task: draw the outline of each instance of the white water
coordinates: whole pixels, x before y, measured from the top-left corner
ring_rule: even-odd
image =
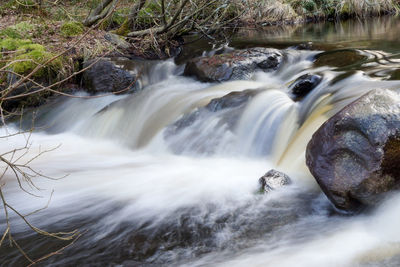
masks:
[[[56,150],[44,154],[31,163],[32,168],[52,177],[69,176],[56,181],[39,178],[34,182],[45,191],[34,192],[45,197],[39,200],[20,191],[10,171],[6,176],[6,197],[20,212],[27,213],[45,205],[52,189],[56,190],[49,208],[31,218],[33,222],[47,229],[81,228],[89,230],[76,244],[62,255],[49,259],[59,264],[120,264],[129,266],[146,263],[195,266],[355,266],[377,261],[381,262],[399,254],[400,198],[396,196],[372,214],[350,218],[330,215],[329,203],[319,190],[304,163],[305,147],[312,134],[326,119],[352,100],[374,88],[394,88],[400,86],[398,82],[381,81],[367,77],[361,71],[333,85],[329,84],[339,73],[325,67],[317,69],[312,67],[312,56],[319,52],[290,50],[284,51],[289,59],[276,73],[256,73],[251,81],[230,82],[217,85],[202,83],[178,75],[177,67],[169,61],[156,65],[149,76],[145,80],[149,85],[139,94],[93,99],[68,99],[45,110],[39,121],[49,127],[47,132],[34,133],[30,139],[30,150],[20,161],[28,160],[41,151],[61,145]],[[192,124],[170,139],[165,136],[166,128],[184,115],[207,105],[211,99],[221,97],[233,91],[242,91],[247,89],[262,89],[261,93],[251,99],[244,109],[205,113]],[[322,73],[325,79],[301,102],[293,102],[286,91],[290,82],[305,73]],[[272,168],[280,169],[291,177],[293,184],[266,195],[257,194],[259,177]],[[18,135],[0,141],[0,152],[25,146],[27,135]],[[17,252],[6,251],[13,257],[3,257],[5,264],[16,264],[21,258]],[[15,231],[29,236],[29,232],[19,220],[15,219]],[[27,248],[44,245],[46,241],[27,241]],[[225,120],[231,116],[238,122],[230,129]],[[176,146],[182,148],[178,154],[173,152]]]

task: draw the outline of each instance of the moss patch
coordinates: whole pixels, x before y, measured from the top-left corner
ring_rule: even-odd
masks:
[[[34,69],[39,65],[43,65],[48,61],[55,56],[53,53],[48,52],[44,50],[31,50],[31,51],[19,55],[14,58],[21,61],[15,63],[11,66],[14,72],[21,74],[26,74],[30,72]],[[42,77],[48,74],[51,76],[52,72],[56,72],[58,69],[62,68],[62,59],[58,58],[53,61],[42,67],[34,74],[34,77]]]
[[[20,47],[26,45],[32,44],[32,41],[30,40],[19,39],[11,38],[7,38],[0,41],[0,48],[3,50],[14,51],[16,50]]]
[[[9,61],[18,61],[11,65],[11,69],[15,72],[21,74],[26,74],[30,72],[34,69],[39,65],[43,65],[50,59],[55,55],[47,51],[46,51],[45,47],[39,44],[32,43],[32,40],[24,40],[11,38],[7,38],[0,41],[0,49],[8,51],[15,51],[15,53],[10,54]],[[62,58],[58,58],[47,65],[40,68],[38,72],[35,73],[34,77],[41,77],[50,72],[51,71],[55,72],[62,68]]]
[[[78,35],[84,32],[84,27],[81,23],[77,22],[65,22],[61,27],[61,32],[64,37],[70,37]]]

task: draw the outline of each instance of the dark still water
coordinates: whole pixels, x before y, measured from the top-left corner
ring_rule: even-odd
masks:
[[[400,194],[395,196],[367,215],[343,216],[335,213],[306,167],[304,158],[305,148],[313,133],[320,125],[344,106],[372,89],[383,88],[400,89],[400,21],[392,16],[364,21],[353,21],[272,27],[261,30],[240,30],[225,47],[212,47],[205,39],[187,45],[178,59],[159,62],[125,62],[129,68],[142,68],[143,91],[136,94],[89,99],[61,99],[40,108],[38,121],[47,130],[35,132],[31,137],[32,148],[21,160],[27,160],[45,149],[60,147],[37,158],[30,166],[51,177],[67,177],[56,181],[38,178],[34,182],[44,190],[33,192],[44,197],[35,198],[19,190],[11,172],[6,174],[5,198],[22,213],[26,214],[45,205],[53,188],[54,194],[48,208],[28,217],[33,224],[48,231],[67,231],[79,229],[83,234],[74,244],[40,264],[44,266],[332,266],[400,266]],[[278,48],[284,59],[279,68],[272,72],[254,72],[248,80],[217,83],[203,83],[193,78],[183,76],[183,62],[197,55],[209,55],[226,50],[259,47]],[[12,230],[16,239],[33,260],[69,244],[35,234],[12,213]],[[273,167],[291,176],[292,183],[268,194],[258,194],[258,179]],[[211,112],[203,108],[213,99],[220,98],[232,92],[246,91],[258,93],[243,105],[235,105]],[[321,76],[322,82],[300,101],[294,101],[289,88],[291,83],[304,74]],[[29,263],[18,250],[7,245],[0,248],[0,265],[5,266],[23,266]],[[5,152],[25,145],[26,137],[19,135],[0,140],[0,151]],[[0,229],[5,229],[4,213],[0,214]],[[5,134],[16,129],[0,129]]]

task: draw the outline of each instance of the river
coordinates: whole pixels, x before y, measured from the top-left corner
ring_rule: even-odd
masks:
[[[21,191],[10,172],[6,173],[4,190],[7,200],[24,215],[45,206],[54,189],[48,208],[28,217],[33,224],[48,231],[63,231],[77,229],[83,234],[74,244],[43,262],[45,266],[336,266],[400,266],[400,194],[395,195],[376,209],[365,214],[346,216],[335,211],[305,166],[305,148],[312,135],[322,123],[346,105],[372,89],[381,88],[400,89],[400,21],[390,16],[371,20],[270,27],[256,31],[240,29],[233,37],[230,47],[239,48],[260,46],[278,48],[284,55],[283,65],[275,72],[256,72],[249,81],[235,81],[216,84],[200,82],[193,78],[182,76],[184,62],[188,57],[212,51],[212,47],[203,39],[185,47],[182,55],[176,60],[145,62],[146,70],[142,78],[143,90],[134,94],[87,99],[81,98],[59,98],[39,109],[36,122],[38,129],[31,135],[18,135],[0,140],[0,151],[5,152],[29,143],[30,149],[20,160],[26,161],[43,151],[51,149],[30,163],[31,167],[47,176],[60,179],[35,178],[35,184],[42,190],[28,189],[42,197],[34,197]],[[13,233],[26,252],[34,259],[69,244],[35,234],[16,214],[11,214]],[[243,107],[234,107],[215,112],[205,112],[202,108],[213,99],[248,89],[261,91]],[[301,101],[293,101],[288,88],[292,81],[305,74],[317,74],[323,77],[322,82]],[[258,179],[272,168],[289,175],[293,183],[267,194],[259,194]],[[28,263],[17,249],[2,245],[0,252],[0,266],[20,266]],[[196,111],[200,114],[183,128],[176,128],[175,122]],[[16,131],[17,125],[0,129],[2,135]],[[5,229],[4,214],[0,213],[0,229]]]

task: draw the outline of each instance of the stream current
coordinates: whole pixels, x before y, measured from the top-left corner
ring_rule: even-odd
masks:
[[[6,174],[4,191],[9,202],[24,215],[46,205],[53,189],[54,193],[48,208],[28,217],[33,224],[48,231],[79,230],[84,234],[72,245],[41,264],[48,266],[331,266],[400,266],[400,194],[395,195],[375,210],[363,215],[345,216],[336,213],[305,166],[305,148],[312,135],[322,123],[346,105],[372,89],[381,88],[400,89],[400,22],[392,17],[365,22],[351,21],[340,24],[329,23],[283,28],[268,28],[267,32],[239,31],[230,46],[237,48],[261,46],[279,48],[284,57],[282,65],[274,72],[256,72],[248,81],[233,81],[216,84],[199,82],[195,78],[182,76],[184,64],[174,60],[147,62],[144,74],[141,78],[142,91],[132,94],[89,99],[77,98],[59,98],[39,109],[35,124],[39,129],[31,135],[18,135],[0,140],[0,151],[4,152],[30,144],[29,152],[20,161],[25,161],[43,151],[50,150],[33,161],[31,167],[50,177],[65,177],[59,180],[36,178],[34,183],[43,190],[30,190],[43,198],[33,197],[21,191],[10,172]],[[38,258],[69,243],[35,235],[15,214],[11,214],[13,234],[31,258]],[[203,109],[211,100],[248,89],[260,91],[243,106],[208,112]],[[272,168],[288,174],[294,183],[267,194],[258,194],[258,179]],[[317,74],[323,77],[322,82],[300,101],[293,101],[289,89],[291,82],[305,74]],[[16,249],[3,246],[0,250],[0,266],[20,266],[28,263]],[[183,51],[184,55],[213,51],[206,44],[197,42]],[[177,131],[173,125],[196,111],[200,114]],[[0,129],[2,135],[17,131],[15,126]],[[0,209],[0,230],[5,229],[4,214]]]

